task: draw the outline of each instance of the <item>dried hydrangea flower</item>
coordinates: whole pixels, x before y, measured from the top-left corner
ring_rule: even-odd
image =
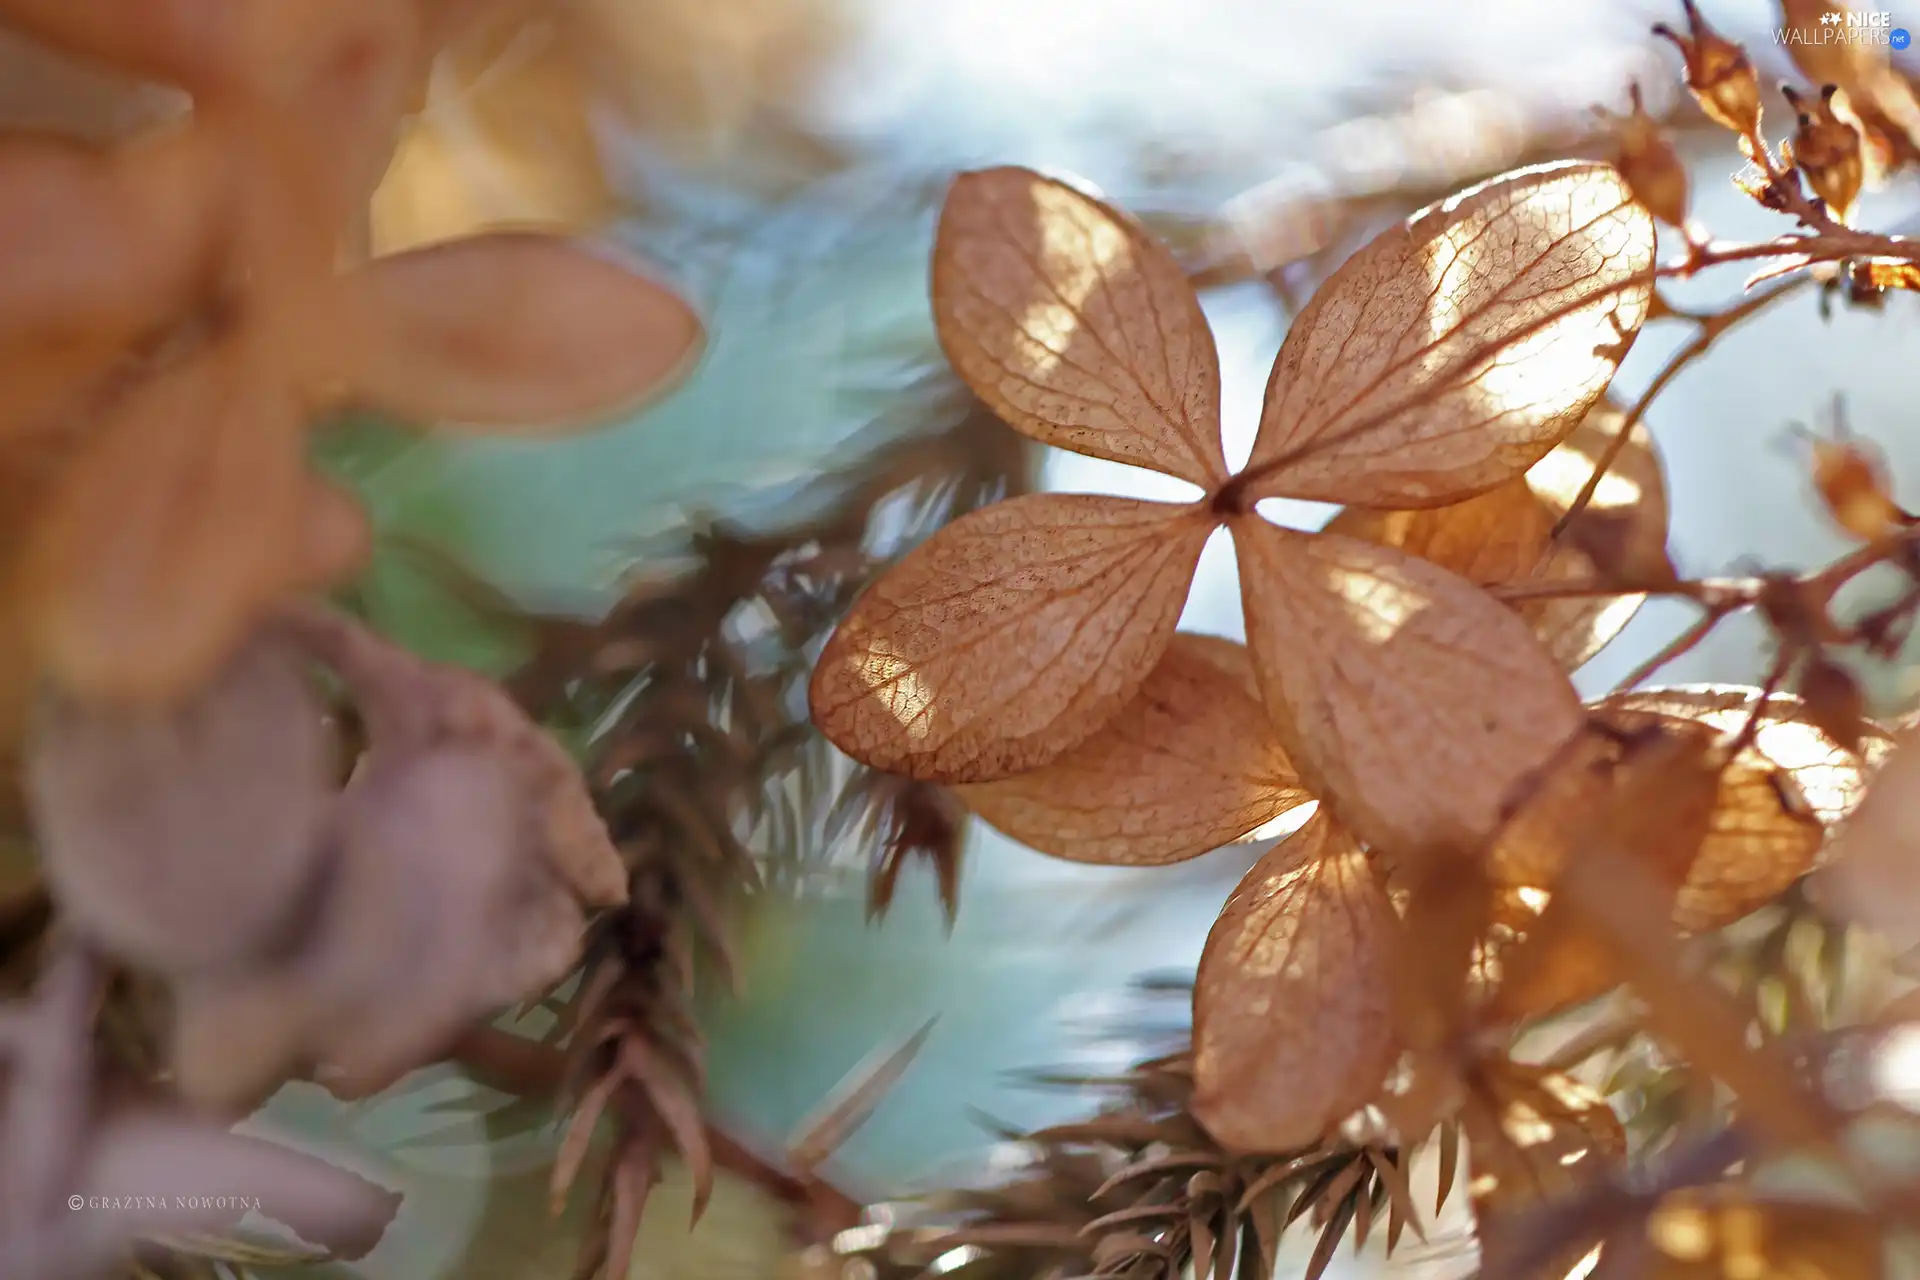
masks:
[[[5,567],[35,663],[65,689],[90,701],[150,705],[172,701],[209,677],[271,609],[291,594],[341,579],[362,562],[365,539],[341,536],[340,503],[318,486],[305,461],[304,431],[312,417],[340,404],[376,407],[406,420],[494,427],[583,422],[669,386],[700,347],[701,324],[683,299],[637,270],[558,237],[502,232],[358,263],[343,251],[388,163],[410,85],[438,41],[459,33],[450,13],[432,15],[428,35],[414,4],[308,0],[235,10],[171,3],[133,16],[97,0],[5,0],[0,15],[80,56],[184,86],[194,102],[183,121],[102,152],[34,135],[0,138],[0,441],[62,434],[62,458],[23,515]]]
[[[175,1036],[176,1079],[187,1097],[230,1107],[257,1096],[301,1065],[324,1065],[347,1093],[376,1090],[442,1052],[472,1020],[557,982],[577,963],[587,907],[625,901],[627,876],[571,760],[495,686],[472,674],[423,662],[333,614],[311,609],[293,614],[283,632],[337,671],[357,703],[371,743],[336,805],[324,840],[328,874],[303,929],[248,966],[195,976],[179,986]]]

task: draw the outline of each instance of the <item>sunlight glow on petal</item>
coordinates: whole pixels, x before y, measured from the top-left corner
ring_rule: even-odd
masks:
[[[1043,272],[1058,284],[1058,295],[1050,298],[1035,298],[1017,325],[1029,341],[1021,344],[1026,374],[1038,380],[1053,372],[1075,339],[1081,307],[1105,277],[1122,273],[1131,263],[1131,252],[1124,234],[1114,224],[1083,222],[1072,196],[1058,187],[1035,183],[1031,193],[1042,236]]]

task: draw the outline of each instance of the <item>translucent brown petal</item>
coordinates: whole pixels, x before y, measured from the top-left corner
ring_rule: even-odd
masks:
[[[574,425],[625,407],[663,388],[689,367],[702,342],[703,326],[691,307],[669,288],[598,252],[549,236],[499,232],[377,259],[351,280],[356,313],[343,372],[359,399],[413,421],[478,426]]]
[[[1549,899],[1545,891],[1525,888],[1500,890],[1494,899],[1490,927],[1475,949],[1471,994],[1483,1017],[1499,1022],[1514,1022],[1555,1012],[1594,998],[1617,985],[1621,980],[1603,944],[1588,936],[1565,930],[1552,946],[1521,949],[1543,917]]]
[[[1233,1150],[1279,1152],[1313,1143],[1375,1095],[1395,1055],[1388,953],[1396,920],[1384,887],[1351,837],[1324,811],[1254,866],[1231,897],[1206,942],[1195,987],[1193,1113],[1222,1144]]]
[[[1215,637],[1178,634],[1132,701],[1109,725],[1049,765],[1002,781],[957,788],[960,799],[995,828],[1036,850],[1076,861],[1136,865],[1164,864],[1190,858],[1243,837],[1271,819],[1313,798],[1298,783],[1257,694],[1245,646]]]
[[[1676,903],[1675,925],[1682,930],[1704,930],[1730,923],[1776,897],[1820,862],[1829,832],[1856,804],[1874,761],[1885,754],[1885,738],[1869,738],[1862,748],[1867,760],[1848,752],[1816,728],[1792,717],[1800,715],[1800,699],[1776,694],[1769,700],[1754,742],[1725,768],[1709,834]],[[1674,715],[1722,734],[1740,732],[1758,699],[1760,691],[1735,687],[1640,691],[1616,696],[1598,705],[1597,712],[1619,727],[1649,712]]]
[[[1575,427],[1603,391],[1649,310],[1654,227],[1617,172],[1602,164],[1570,162],[1523,169],[1460,193],[1375,238],[1326,281],[1292,325],[1272,372],[1258,436],[1246,471],[1248,493],[1390,507],[1439,505],[1472,495],[1524,472]]]
[[[890,569],[862,595],[828,641],[816,666],[809,693],[813,719],[835,746],[874,768],[947,783],[994,781],[1048,764],[1110,722],[1133,698],[1168,647],[1213,518],[1202,508],[1090,495],[1035,494],[998,503],[952,522]]]
[[[1565,533],[1555,540],[1554,528],[1588,482],[1599,459],[1625,420],[1623,412],[1606,402],[1596,406],[1575,431],[1520,477],[1472,498],[1442,507],[1390,510],[1352,506],[1337,514],[1325,531],[1394,547],[1431,561],[1481,586],[1530,582],[1591,581],[1600,576],[1599,567]],[[1645,426],[1636,423],[1629,441],[1596,489],[1587,511],[1608,522],[1610,535],[1631,544],[1624,552],[1633,563],[1664,553],[1669,513],[1660,461]],[[1524,600],[1512,604],[1566,669],[1575,669],[1594,655],[1626,625],[1644,601],[1644,595],[1593,598]]]
[[[1774,693],[1767,697],[1752,745],[1742,758],[1758,766],[1767,762],[1787,774],[1813,813],[1829,827],[1837,827],[1861,801],[1869,779],[1891,751],[1892,736],[1874,726],[1866,725],[1859,753],[1848,751],[1820,729],[1804,721],[1804,700],[1790,694]],[[1706,724],[1723,733],[1739,733],[1761,700],[1761,691],[1750,686],[1694,684],[1636,690],[1605,700],[1608,707],[1658,712]]]
[[[251,351],[230,347],[209,352],[138,387],[75,456],[37,531],[33,583],[38,637],[50,671],[68,690],[85,698],[133,702],[164,700],[207,677],[234,648],[265,606],[302,577],[303,438],[295,404]]]
[[[1754,746],[1729,761],[1715,758],[1710,767],[1718,780],[1702,839],[1670,857],[1666,849],[1644,849],[1658,880],[1677,886],[1672,923],[1684,933],[1720,927],[1772,900],[1813,866],[1825,839],[1825,827],[1791,774]],[[1703,752],[1712,752],[1724,733],[1720,726],[1642,708],[1654,696],[1630,694],[1604,700],[1592,708],[1597,731],[1587,735],[1582,759],[1568,759],[1509,825],[1490,859],[1494,877],[1508,884],[1550,888],[1568,848],[1578,846],[1598,807],[1610,804],[1624,776],[1620,768],[1645,734],[1656,732],[1688,738]]]
[[[1251,517],[1234,521],[1249,640],[1265,701],[1301,778],[1365,843],[1396,856],[1432,847],[1476,848],[1491,833],[1516,786],[1548,758],[1583,723],[1579,700],[1563,672],[1521,619],[1468,582],[1420,558],[1352,538],[1291,532]]]
[[[1013,427],[1046,443],[1094,456],[1149,467],[1211,489],[1227,478],[1219,434],[1220,373],[1214,341],[1191,285],[1169,253],[1127,216],[1061,182],[1019,167],[967,172],[954,181],[941,212],[933,260],[932,297],[938,334],[950,362],[984,402]]]

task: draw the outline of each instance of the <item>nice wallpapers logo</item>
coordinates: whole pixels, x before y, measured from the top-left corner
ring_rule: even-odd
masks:
[[[1853,12],[1829,10],[1822,14],[1818,25],[1775,28],[1776,44],[1789,45],[1881,45],[1896,51],[1906,50],[1912,41],[1907,28],[1895,26],[1891,12]]]

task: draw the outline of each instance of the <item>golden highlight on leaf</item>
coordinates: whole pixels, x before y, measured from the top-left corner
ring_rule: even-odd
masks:
[[[877,769],[948,783],[995,781],[1048,764],[1104,727],[1130,702],[1167,649],[1214,518],[1203,508],[1088,495],[1036,494],[1007,500],[959,518],[901,560],[860,597],[821,653],[809,691],[814,722],[845,753]]]
[[[1816,817],[1830,827],[1836,826],[1860,803],[1869,778],[1890,752],[1892,739],[1885,731],[1866,725],[1859,753],[1850,752],[1806,719],[1805,701],[1788,693],[1769,694],[1753,742],[1741,758],[1758,768],[1767,763],[1786,774]],[[1650,711],[1696,721],[1727,734],[1738,734],[1751,716],[1762,692],[1749,686],[1693,684],[1635,690],[1609,698],[1604,705],[1627,710]]]
[[[1625,417],[1619,409],[1603,400],[1570,436],[1521,476],[1465,501],[1441,507],[1391,510],[1350,506],[1337,514],[1324,530],[1404,550],[1433,562],[1481,586],[1562,580],[1592,581],[1603,571],[1567,531],[1554,540],[1555,523],[1570,509]],[[1586,513],[1604,522],[1630,564],[1664,555],[1669,513],[1660,461],[1644,424],[1636,424],[1629,443],[1598,485]],[[1642,595],[1595,598],[1522,600],[1511,603],[1566,669],[1577,669],[1619,633],[1645,600]]]
[[[1301,778],[1366,844],[1395,855],[1442,846],[1476,848],[1492,832],[1517,785],[1547,760],[1583,723],[1579,701],[1565,675],[1519,617],[1462,579],[1418,557],[1351,538],[1294,533],[1248,516],[1234,521],[1249,641],[1266,703]]]
[[[989,824],[1035,850],[1077,862],[1152,866],[1184,860],[1233,842],[1283,813],[1313,799],[1300,785],[1259,699],[1245,646],[1211,636],[1178,634],[1132,701],[1106,727],[1047,766],[1000,781],[956,788],[960,799]]]
[[[615,210],[591,117],[596,87],[579,64],[586,42],[563,24],[529,24],[524,13],[496,11],[472,33],[440,52],[426,87],[426,100],[404,125],[391,164],[373,197],[370,215],[373,252],[388,253],[509,227],[580,231],[599,225]]]
[[[413,421],[475,425],[562,424],[605,415],[665,386],[688,368],[702,342],[702,322],[676,293],[595,251],[541,234],[495,233],[377,259],[345,282],[358,308],[347,339],[344,374],[356,396]]]
[[[1795,1280],[1874,1280],[1887,1273],[1880,1226],[1873,1214],[1840,1204],[1770,1198],[1755,1189],[1734,1185],[1690,1188],[1668,1193],[1646,1218],[1640,1273],[1652,1280],[1726,1280],[1742,1276],[1791,1277]]]
[[[1166,250],[1127,216],[1069,186],[1025,169],[1007,167],[966,173],[954,181],[941,212],[933,258],[932,297],[938,336],[954,368],[991,409],[1016,429],[1049,444],[1089,455],[1144,466],[1214,489],[1227,478],[1219,430],[1220,373],[1214,340],[1187,277]]]
[[[1279,496],[1386,507],[1440,505],[1481,492],[1527,470],[1573,429],[1604,390],[1649,311],[1655,227],[1615,169],[1598,163],[1568,162],[1519,170],[1454,196],[1379,236],[1333,273],[1294,322],[1272,369],[1260,429],[1247,469],[1250,497]]]
[[[1570,1193],[1606,1163],[1626,1156],[1627,1135],[1605,1098],[1565,1074],[1504,1060],[1490,1062],[1461,1111],[1472,1173],[1469,1191],[1485,1268],[1501,1271],[1512,1240],[1508,1229],[1538,1204]],[[1536,1274],[1564,1276],[1589,1248],[1585,1240],[1572,1244],[1557,1265]]]
[[[1470,1188],[1477,1211],[1491,1205],[1502,1208],[1557,1195],[1571,1189],[1602,1161],[1626,1155],[1626,1133],[1606,1099],[1570,1076],[1526,1064],[1496,1059],[1481,1075],[1481,1086],[1461,1111],[1474,1173]]]
[[[1815,864],[1826,830],[1790,774],[1753,746],[1728,762],[1717,755],[1726,733],[1712,724],[1644,709],[1655,698],[1629,693],[1604,700],[1592,708],[1594,720],[1576,752],[1570,752],[1509,823],[1491,854],[1492,873],[1505,885],[1551,888],[1570,848],[1581,845],[1584,835],[1617,799],[1642,745],[1656,735],[1685,741],[1688,758],[1698,756],[1716,780],[1698,840],[1689,834],[1691,824],[1671,823],[1649,834],[1652,844],[1635,846],[1647,869],[1661,885],[1675,888],[1671,923],[1683,933],[1719,928],[1772,900]]]
[[[1376,1094],[1396,1053],[1391,1005],[1390,946],[1396,922],[1391,904],[1367,857],[1324,809],[1298,833],[1263,857],[1241,882],[1210,933],[1195,982],[1193,1113],[1224,1146],[1241,1151],[1284,1152],[1316,1141]]]
[[[1499,1024],[1544,1016],[1593,999],[1617,985],[1621,981],[1604,946],[1592,937],[1567,929],[1560,918],[1545,916],[1552,899],[1544,890],[1524,888],[1500,890],[1495,898],[1491,927],[1476,949],[1471,994],[1482,1018]],[[1552,946],[1525,944],[1539,929],[1557,932]]]

